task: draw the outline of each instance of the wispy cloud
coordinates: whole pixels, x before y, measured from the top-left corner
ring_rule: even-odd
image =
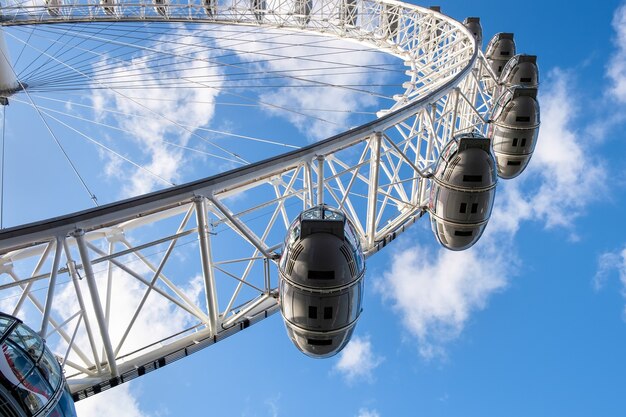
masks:
[[[342,351],[334,369],[342,374],[348,382],[353,382],[357,380],[361,380],[372,381],[373,375],[373,371],[383,362],[383,358],[375,354],[372,348],[372,344],[369,337],[361,337],[355,336]]]
[[[615,11],[613,18],[612,25],[616,35],[614,41],[616,48],[615,52],[607,67],[607,74],[612,83],[609,92],[611,96],[623,103],[626,103],[626,4],[624,4]]]
[[[352,111],[364,111],[377,103],[376,95],[378,88],[374,86],[380,84],[386,79],[384,63],[390,58],[350,41],[290,33],[288,45],[282,38],[269,37],[265,34],[248,34],[249,42],[244,43],[236,38],[226,37],[220,40],[220,46],[234,49],[244,61],[254,62],[258,78],[269,77],[279,83],[281,87],[263,91],[257,96],[263,109],[271,115],[285,119],[299,130],[308,140],[320,140],[350,128]]]
[[[598,259],[598,267],[593,279],[593,285],[596,290],[601,290],[604,286],[611,275],[615,273],[617,274],[622,285],[622,295],[626,300],[626,244],[623,249],[618,250],[601,254]],[[626,304],[623,311],[623,318],[626,322]]]
[[[380,417],[380,415],[377,410],[371,410],[366,408],[362,408],[359,410],[359,414],[358,412],[357,417]]]
[[[92,83],[107,88],[95,89],[91,99],[96,115],[101,121],[108,122],[124,131],[115,139],[116,143],[127,141],[126,149],[134,148],[136,154],[125,156],[143,166],[145,170],[132,166],[110,153],[104,154],[109,161],[105,169],[106,175],[125,180],[120,195],[126,197],[145,193],[180,180],[182,171],[191,158],[178,146],[185,146],[199,127],[205,126],[212,120],[215,110],[214,98],[218,95],[222,84],[219,66],[206,64],[210,61],[210,54],[203,40],[186,32],[182,28],[169,35],[175,38],[177,42],[155,42],[156,46],[149,50],[139,53],[130,61],[119,62],[113,57],[103,57],[95,66],[110,68],[106,75],[95,79]],[[124,86],[117,86],[114,80],[124,80]],[[160,60],[155,62],[154,53],[159,53]],[[165,74],[159,70],[167,65]]]
[[[279,407],[281,398],[281,394],[279,392],[278,394],[272,397],[265,400],[265,404],[267,407],[269,414],[267,414],[271,417],[278,417],[279,415]]]

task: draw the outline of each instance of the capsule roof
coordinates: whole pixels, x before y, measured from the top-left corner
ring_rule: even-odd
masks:
[[[539,73],[536,61],[537,57],[533,55],[518,54],[511,58],[504,66],[501,74],[499,82],[506,87],[516,86],[517,85],[530,88],[537,88],[539,84]]]
[[[540,108],[536,99],[537,95],[537,88],[527,88],[519,86],[515,86],[505,90],[503,94],[499,97],[493,110],[492,119],[495,124],[519,129],[532,128],[537,127],[540,123]]]
[[[463,22],[464,26],[473,34],[479,47],[482,45],[483,39],[482,27],[480,23],[480,17],[467,17]]]
[[[514,56],[516,50],[513,33],[497,33],[490,41],[487,46],[485,52],[485,57],[489,59],[500,60],[507,60]]]
[[[440,160],[437,165],[434,176],[435,181],[442,183],[446,186],[461,189],[472,189],[490,187],[494,186],[496,177],[491,167],[490,141],[481,136],[470,134],[464,134],[457,137],[449,142],[444,149],[441,154]]]

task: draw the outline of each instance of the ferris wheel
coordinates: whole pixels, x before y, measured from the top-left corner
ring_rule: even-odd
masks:
[[[539,125],[538,76],[535,56],[517,55],[512,33],[497,34],[482,53],[482,31],[477,17],[458,22],[439,11],[389,0],[156,0],[152,2],[100,0],[3,0],[0,12],[0,97],[7,128],[16,135],[44,135],[59,160],[43,171],[42,182],[53,180],[61,189],[78,188],[80,197],[67,196],[75,212],[0,230],[0,309],[30,326],[33,340],[43,339],[61,365],[75,402],[136,378],[218,342],[280,311],[293,344],[310,357],[334,355],[347,344],[360,314],[366,259],[379,251],[427,213],[436,239],[449,250],[465,250],[479,239],[490,217],[498,178],[511,179],[523,172],[535,147]],[[154,191],[114,202],[119,193],[103,200],[90,184],[103,172],[93,168],[97,161],[108,160],[107,171],[133,167],[136,193],[147,182]],[[182,183],[166,168],[180,163],[207,164],[208,177]],[[26,353],[10,333],[27,327],[8,315],[1,342]],[[11,111],[21,106],[31,114],[11,126]],[[124,147],[147,151],[152,159],[134,159]],[[291,126],[277,134],[276,120],[287,120]],[[253,111],[265,113],[266,119],[253,118]]]

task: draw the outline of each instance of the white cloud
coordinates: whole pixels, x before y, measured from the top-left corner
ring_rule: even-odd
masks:
[[[615,271],[619,273],[620,278],[626,285],[626,246],[622,251],[612,252],[606,252],[600,255],[598,259],[598,268],[593,280],[594,288],[598,290],[602,289],[605,284],[606,280],[611,273]]]
[[[153,290],[148,297],[139,314],[120,351],[119,356],[131,352],[172,335],[192,325],[196,324],[198,319],[176,306]],[[142,283],[117,268],[113,273],[111,293],[112,305],[110,316],[109,333],[114,349],[118,346],[146,290],[146,286]],[[60,317],[68,317],[79,310],[74,286],[70,284],[60,291],[56,297],[55,307]],[[96,335],[97,352],[102,352],[102,345],[100,341],[98,327],[85,278],[79,282],[92,330]],[[198,302],[202,289],[201,276],[196,276],[188,281],[187,285],[181,288],[192,301]],[[94,275],[99,287],[99,294],[103,308],[105,308],[107,273],[105,269]],[[87,333],[82,324],[77,336],[77,345],[84,348],[90,346]],[[134,271],[150,279],[153,273],[135,262],[132,266]],[[81,360],[72,352],[69,357],[74,362],[81,364]],[[65,343],[62,343],[53,350],[64,353]],[[163,287],[162,283],[156,286]]]
[[[495,291],[500,290],[506,286],[507,262],[493,245],[481,242],[478,247],[462,252],[454,252],[441,248],[434,250],[425,245],[416,245],[393,255],[391,269],[384,274],[384,282],[378,288],[385,298],[391,298],[395,309],[402,317],[403,323],[410,333],[417,337],[420,355],[426,359],[444,355],[443,344],[459,336],[469,318],[471,313],[484,308],[488,299]]]
[[[544,221],[547,227],[561,226],[570,227],[575,219],[584,213],[589,203],[600,198],[606,192],[605,181],[607,173],[603,165],[593,153],[594,143],[576,127],[576,121],[580,113],[578,106],[576,81],[566,72],[556,69],[549,74],[547,86],[540,96],[540,102],[542,106],[542,124],[536,150],[528,170],[523,177],[523,182],[532,183],[534,177],[538,177],[541,186],[531,190],[531,198],[527,198],[532,212],[530,218]]]
[[[110,160],[105,168],[106,175],[125,180],[120,196],[126,197],[145,193],[166,185],[157,175],[168,182],[175,183],[181,179],[181,172],[190,158],[180,148],[166,144],[164,140],[184,147],[198,128],[207,125],[213,117],[215,110],[214,98],[218,95],[222,82],[217,76],[220,72],[219,66],[207,64],[211,57],[203,40],[179,28],[176,34],[170,35],[176,37],[176,43],[164,42],[155,42],[155,48],[160,54],[160,59],[156,65],[153,51],[146,51],[136,56],[129,62],[119,62],[110,57],[105,57],[93,66],[109,68],[107,74],[94,80],[95,85],[112,86],[108,88],[95,89],[91,99],[97,118],[119,127],[127,133],[115,139],[116,143],[127,141],[136,145],[136,155],[125,155],[156,175],[121,162],[118,156],[106,154]],[[124,87],[116,87],[116,80],[124,79]],[[200,88],[202,83],[206,84],[208,79],[213,88]],[[184,54],[178,55],[181,45],[184,45]],[[164,74],[158,68],[168,68]],[[128,144],[125,149],[132,148]]]
[[[499,182],[494,210],[484,235],[475,247],[463,252],[451,252],[442,248],[434,249],[428,244],[418,244],[393,254],[391,266],[378,287],[383,296],[391,300],[395,310],[400,314],[408,331],[417,338],[421,355],[426,358],[445,355],[445,344],[458,337],[465,327],[472,313],[485,308],[489,299],[493,294],[506,288],[515,271],[520,270],[523,265],[516,255],[514,237],[525,221],[537,221],[543,223],[546,228],[564,228],[575,238],[575,220],[584,214],[589,204],[605,195],[605,180],[607,173],[594,154],[590,137],[580,134],[576,126],[579,110],[576,104],[576,84],[569,73],[556,69],[549,74],[539,97],[542,108],[542,123],[537,147],[527,170],[516,180]]]
[[[129,384],[124,384],[117,387],[110,389],[99,394],[80,401],[75,403],[78,416],[83,417],[123,416],[126,417],[149,417],[149,414],[144,413],[140,408],[138,402],[131,393]]]
[[[357,417],[380,417],[380,414],[375,410],[370,410],[365,408],[361,408],[363,409],[360,409],[358,414]]]
[[[356,110],[363,111],[377,102],[373,95],[356,90],[375,90],[372,86],[382,83],[385,78],[384,71],[365,70],[366,67],[374,68],[389,58],[379,53],[364,50],[363,46],[347,41],[290,33],[288,45],[276,43],[273,37],[266,41],[267,34],[251,34],[250,42],[245,43],[226,38],[220,40],[221,46],[234,49],[244,61],[254,62],[259,77],[280,75],[278,82],[284,86],[261,93],[258,98],[265,104],[263,109],[273,115],[285,119],[293,125],[310,140],[321,140],[345,130],[350,126],[350,111]],[[348,52],[349,48],[359,52]],[[319,111],[329,109],[338,111]]]
[[[612,252],[606,252],[600,255],[598,259],[598,268],[593,279],[594,288],[597,290],[601,290],[605,284],[610,275],[616,272],[622,285],[622,294],[626,300],[626,245],[623,249]],[[623,311],[623,318],[626,322],[626,304]]]
[[[613,57],[609,62],[607,69],[607,74],[612,83],[611,87],[609,90],[610,95],[622,103],[626,103],[626,3],[616,10],[613,17],[612,26],[616,33],[616,38],[614,39],[617,49]]]
[[[336,364],[334,369],[342,373],[348,382],[352,382],[358,379],[363,379],[371,381],[373,377],[372,372],[376,368],[382,363],[383,358],[375,354],[372,349],[372,344],[368,337],[353,337],[346,347],[341,351],[339,360]]]
[[[281,394],[279,392],[277,395],[271,398],[269,398],[265,400],[265,404],[268,408],[269,416],[274,417],[278,417],[279,415],[279,406],[281,398]]]

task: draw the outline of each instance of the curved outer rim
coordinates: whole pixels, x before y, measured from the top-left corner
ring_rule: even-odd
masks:
[[[412,116],[446,95],[469,75],[475,65],[479,54],[476,42],[471,33],[460,23],[451,18],[428,9],[393,1],[384,1],[383,4],[399,6],[434,15],[459,29],[472,43],[473,52],[463,68],[459,69],[450,79],[424,96],[417,98],[377,119],[309,146],[210,177],[99,207],[6,229],[0,231],[0,255],[19,249],[67,236],[69,232],[79,229],[90,231],[145,216],[159,210],[181,206],[199,195],[207,197],[238,187],[265,180],[295,167],[302,161],[329,154],[366,140],[376,133],[384,131]],[[273,293],[253,301],[249,315],[214,335],[210,335],[206,329],[191,336],[180,339],[157,351],[149,351],[137,357],[132,363],[120,367],[120,377],[90,378],[75,381],[78,385],[74,387],[74,400],[81,399],[139,376],[138,369],[151,366],[155,369],[171,362],[206,347],[247,327],[278,311],[279,307]],[[424,214],[424,208],[418,208],[409,213],[402,215],[404,219],[397,229],[402,230]],[[386,245],[388,236],[381,242],[374,242],[372,250]],[[389,233],[396,235],[396,230]]]
[[[60,236],[66,236],[69,230],[81,229],[87,231],[126,221],[150,213],[157,202],[159,207],[176,206],[198,195],[210,196],[234,187],[267,178],[289,169],[302,160],[306,160],[331,153],[359,142],[378,132],[383,131],[410,117],[426,106],[442,97],[463,80],[471,71],[478,57],[478,49],[471,33],[460,23],[444,15],[440,15],[451,23],[461,28],[474,43],[474,51],[466,66],[451,79],[430,93],[400,108],[369,122],[311,145],[220,174],[162,190],[70,214],[4,229],[0,233],[0,254],[50,240]],[[430,10],[415,6],[410,7],[423,11]],[[278,171],[276,165],[284,166]],[[389,4],[403,4],[394,2]]]

